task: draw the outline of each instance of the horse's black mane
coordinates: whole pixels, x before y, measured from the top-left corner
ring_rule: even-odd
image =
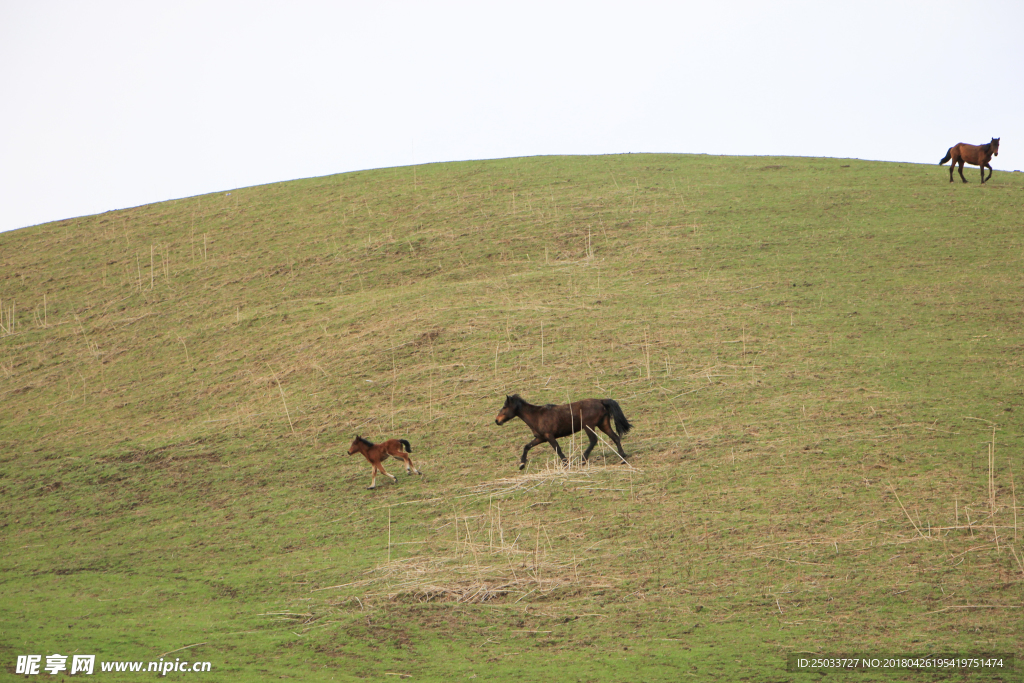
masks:
[[[360,436],[356,436],[356,440],[370,447],[374,446],[376,444],[374,444],[368,440]]]
[[[512,404],[518,408],[524,405],[532,405],[525,401],[519,394],[514,394],[510,396],[506,396],[506,405]],[[553,408],[558,407],[554,404],[544,404],[544,408]]]

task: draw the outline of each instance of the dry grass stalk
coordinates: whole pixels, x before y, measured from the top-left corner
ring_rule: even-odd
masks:
[[[97,360],[101,357],[98,348],[89,338],[84,328],[84,327],[76,312],[74,316],[79,325],[80,331],[87,345],[87,347]]]
[[[1014,542],[1017,542],[1017,504],[1015,494],[1015,486],[1012,468],[1010,468],[1012,502],[1014,522]]]
[[[990,513],[997,550],[999,549],[999,539],[995,521],[996,513],[996,500],[994,470],[995,456],[995,437],[996,427],[992,426],[992,439],[989,445],[989,491]]]
[[[1018,556],[1015,550],[1011,544],[1010,549],[1014,558],[1017,562],[1022,574],[1024,574],[1024,559]]]
[[[906,509],[903,505],[894,487],[892,485],[888,486],[896,498],[901,508],[904,512],[908,519],[917,531],[919,535],[923,538],[927,538],[909,514]]]
[[[647,378],[649,380],[651,379],[650,364],[650,353],[649,330],[649,326],[645,326],[644,331],[644,342],[643,346],[644,362],[646,368]]]
[[[187,366],[191,367],[191,363],[190,358],[185,340],[178,335],[176,335],[182,344],[185,351],[186,357]]]
[[[283,404],[292,434],[295,435],[294,427],[286,401],[282,386],[276,374],[268,364],[267,366],[270,370],[274,378],[280,393]]]

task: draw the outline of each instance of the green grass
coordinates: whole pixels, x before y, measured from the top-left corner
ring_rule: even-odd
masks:
[[[950,184],[939,167],[829,159],[622,155],[463,162],[361,172],[238,190],[65,221],[0,235],[0,659],[11,674],[18,654],[94,653],[102,660],[154,661],[163,655],[213,663],[203,680],[311,679],[497,680],[818,680],[785,670],[788,653],[1020,652],[1024,621],[1024,515],[1021,363],[1024,356],[1024,176],[999,172],[986,186]],[[600,446],[588,466],[557,469],[551,449],[535,448],[525,474],[515,469],[529,430],[520,422],[493,424],[506,392],[536,403],[614,397],[637,428],[623,440],[631,468]],[[371,439],[407,438],[424,477],[408,478],[393,459],[384,463],[400,479],[369,492],[370,466],[346,450],[356,432]],[[974,678],[1020,681],[1020,671]],[[893,680],[893,675],[858,673],[859,680]]]

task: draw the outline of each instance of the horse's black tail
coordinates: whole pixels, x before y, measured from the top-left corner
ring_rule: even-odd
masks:
[[[405,450],[406,453],[411,453],[412,449],[410,444],[407,440],[403,439],[398,440],[403,446]]]
[[[618,403],[611,399],[605,399],[602,402],[612,417],[614,422],[616,431],[620,436],[627,433],[631,430],[632,426],[624,414]]]
[[[947,152],[945,156],[939,163],[939,165],[941,165],[951,160],[952,156],[951,154],[952,148],[950,148]]]

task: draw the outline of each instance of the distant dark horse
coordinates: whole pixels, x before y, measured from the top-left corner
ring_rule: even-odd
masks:
[[[396,482],[396,478],[385,471],[381,463],[391,455],[405,461],[407,475],[414,472],[418,475],[423,474],[413,466],[409,453],[412,451],[409,441],[402,439],[392,439],[379,444],[375,444],[357,435],[351,445],[347,454],[351,455],[357,452],[361,452],[373,468],[371,486],[367,489],[374,489],[376,476],[378,471]]]
[[[598,439],[594,427],[599,428],[613,440],[619,454],[624,460],[628,457],[623,450],[619,436],[629,432],[632,426],[626,418],[617,402],[611,399],[588,399],[565,405],[552,405],[538,406],[530,404],[518,395],[507,396],[503,407],[494,420],[498,426],[518,416],[531,429],[535,438],[524,447],[519,470],[525,469],[528,450],[544,442],[549,443],[564,463],[566,458],[556,440],[584,429],[590,442],[582,457],[587,460]],[[611,429],[614,420],[615,432]]]
[[[954,166],[958,166],[959,175],[964,183],[968,182],[962,173],[964,162],[980,166],[982,184],[992,176],[992,168],[990,164],[991,157],[998,155],[1000,138],[992,138],[990,142],[984,145],[977,146],[964,143],[959,143],[948,150],[945,156],[939,163],[941,165],[948,161],[952,161],[949,172],[951,184],[953,180],[953,174]],[[989,170],[988,179],[985,175],[986,166]]]

